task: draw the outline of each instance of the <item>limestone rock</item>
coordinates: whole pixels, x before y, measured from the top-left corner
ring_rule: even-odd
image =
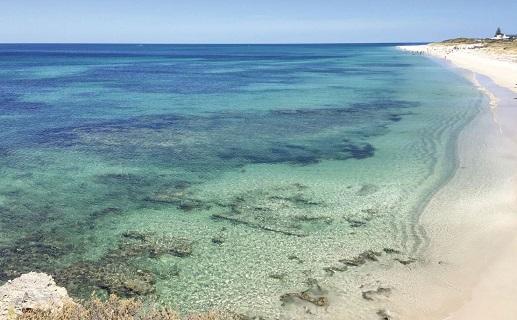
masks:
[[[73,301],[69,297],[65,288],[57,286],[52,277],[44,273],[39,273],[31,272],[9,281],[0,287],[0,320],[7,319],[8,315],[13,312],[20,314],[25,311],[32,310],[46,310],[62,308],[65,303]]]

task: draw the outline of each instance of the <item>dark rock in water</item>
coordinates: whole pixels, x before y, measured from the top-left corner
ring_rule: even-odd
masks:
[[[308,279],[307,284],[308,282],[309,288],[301,292],[292,293],[288,293],[281,296],[280,299],[282,301],[282,305],[295,302],[297,300],[305,301],[314,305],[320,307],[328,306],[329,302],[328,303],[328,298],[324,295],[325,293],[319,285],[315,279]]]
[[[333,220],[333,219],[329,217],[317,216],[311,216],[305,214],[293,216],[294,221],[309,222],[317,222],[327,224],[331,224]]]
[[[148,234],[137,231],[133,231],[129,230],[131,231],[126,231],[121,235],[125,238],[132,239],[136,240],[145,241],[147,235]]]
[[[383,251],[387,254],[399,254],[402,252],[400,251],[395,249],[389,248],[384,248]]]
[[[289,255],[288,258],[289,260],[293,260],[298,262],[298,263],[302,264],[304,261],[297,256],[295,255]]]
[[[367,208],[369,209],[364,209],[360,211],[363,212],[371,216],[375,215],[379,213],[379,210],[377,209],[371,208]]]
[[[417,261],[417,259],[413,258],[404,259],[400,258],[395,258],[394,260],[404,265],[408,265]]]
[[[388,118],[390,119],[388,120],[395,122],[399,122],[402,118],[401,114],[390,114]]]
[[[360,145],[350,144],[346,144],[344,147],[343,151],[349,153],[352,157],[353,158],[359,160],[371,157],[373,157],[375,152],[375,149],[371,144],[367,143],[366,144],[359,146]]]
[[[103,209],[99,211],[101,214],[106,214],[121,213],[122,211],[122,209],[114,207],[109,207],[104,209]]]
[[[286,276],[286,274],[284,273],[280,274],[270,274],[269,277],[273,279],[280,280],[284,280]]]
[[[196,199],[184,199],[178,202],[177,208],[183,211],[187,212],[192,211],[196,209],[208,210],[211,206],[204,202],[200,200]]]
[[[259,152],[245,148],[227,148],[217,152],[217,156],[222,160],[235,162],[236,161],[246,163],[262,163],[266,164],[285,163],[296,165],[308,165],[315,164],[321,161],[321,156],[317,150],[309,150],[305,148],[293,148],[289,146],[277,144],[275,147],[265,148]]]
[[[308,186],[304,185],[300,183],[294,183],[293,186],[300,191],[302,191],[308,189]]]
[[[225,240],[223,236],[224,235],[216,235],[218,236],[214,236],[211,240],[212,243],[219,245],[223,244]]]
[[[350,218],[345,218],[345,220],[349,223],[350,227],[355,228],[361,227],[366,225],[366,222],[361,220],[358,220]]]
[[[41,271],[45,272],[51,270],[54,262],[71,251],[71,245],[59,242],[42,234],[34,234],[20,239],[16,241],[8,247],[0,247],[0,281],[4,281],[21,276],[22,274],[34,271]]]
[[[306,234],[297,232],[287,231],[280,229],[272,228],[274,227],[265,226],[249,222],[235,217],[227,216],[220,214],[214,214],[213,213],[212,218],[216,220],[224,220],[232,222],[238,224],[242,224],[253,228],[260,229],[267,231],[270,231],[290,236],[304,237]]]
[[[379,189],[379,187],[375,185],[371,184],[364,184],[366,185],[362,185],[360,189],[358,190],[356,194],[360,196],[366,196],[374,193],[378,191]]]
[[[151,294],[154,292],[154,285],[155,281],[154,276],[151,272],[141,270],[129,264],[104,261],[102,260],[98,262],[79,262],[61,270],[54,275],[55,278],[58,283],[66,284],[71,291],[77,291],[78,287],[90,287],[92,292],[96,287],[105,290],[110,294],[115,294],[122,297],[133,297]]]
[[[344,259],[338,260],[342,263],[348,266],[350,266],[354,267],[362,265],[369,261],[378,261],[378,257],[382,255],[380,252],[376,252],[371,250],[368,250],[350,259]]]
[[[222,207],[225,211],[211,215],[213,219],[230,222],[243,225],[261,230],[280,233],[285,235],[303,237],[308,235],[312,232],[326,227],[333,222],[331,217],[322,215],[320,208],[325,204],[310,198],[306,187],[298,184],[295,184],[278,186],[267,189],[261,189],[249,190],[236,195],[229,200],[211,201],[216,206]]]
[[[379,296],[389,297],[391,294],[391,288],[383,287],[379,287],[375,290],[370,290],[362,292],[362,295],[363,299],[371,301],[375,300],[376,297]]]
[[[16,277],[17,273],[18,275],[19,273],[15,271],[17,270],[0,270],[0,282],[4,282],[15,277]]]
[[[190,240],[167,235],[159,235],[136,231],[127,231],[121,235],[127,240],[121,242],[118,249],[109,253],[115,255],[122,254],[132,256],[140,256],[148,254],[150,258],[158,257],[165,254],[169,254],[180,257],[184,257],[190,255],[192,252],[192,243]]]
[[[194,198],[191,194],[182,190],[174,189],[158,192],[144,198],[143,200],[150,202],[175,205],[179,209],[183,211],[188,212],[195,210],[207,210],[211,208],[211,203]]]
[[[67,287],[74,294],[86,297],[93,291],[100,288],[111,294],[112,293],[125,297],[132,297],[150,294],[154,292],[155,275],[151,272],[139,267],[140,258],[156,258],[166,254],[182,257],[192,254],[192,242],[187,239],[139,231],[126,231],[121,235],[121,239],[117,246],[111,249],[97,261],[85,261],[76,263],[55,272],[56,280]],[[169,276],[178,274],[179,270],[173,269]]]
[[[172,265],[166,270],[160,270],[156,272],[155,273],[156,277],[161,278],[159,279],[169,280],[174,277],[176,277],[180,275],[180,268],[176,265]]]
[[[190,188],[192,185],[193,184],[189,181],[184,180],[180,180],[173,183],[173,187],[178,190],[184,190]]]
[[[285,201],[291,203],[296,206],[316,206],[321,205],[321,203],[310,200],[306,198],[299,194],[294,194],[296,195],[288,196],[284,196],[274,195],[269,198],[272,200],[276,200]]]
[[[337,272],[343,272],[348,270],[348,268],[347,266],[335,267],[337,266],[333,266],[329,267],[326,267],[322,269],[330,276],[334,275]]]
[[[29,198],[25,199],[28,195],[26,192],[20,189],[16,189],[8,192],[3,192],[2,195],[8,197],[10,201],[6,201],[6,205],[0,205],[0,222],[14,234],[30,234],[29,238],[34,236],[33,235],[41,233],[40,226],[56,218],[56,208],[54,208],[48,204],[44,204],[39,201],[34,201]]]
[[[387,310],[382,309],[377,311],[377,315],[379,316],[379,319],[384,320],[392,320],[393,318]]]
[[[287,303],[296,298],[313,304],[320,307],[324,306],[328,306],[328,298],[324,297],[319,297],[313,296],[304,290],[303,292],[297,293],[288,293],[281,296],[280,299],[283,303]]]

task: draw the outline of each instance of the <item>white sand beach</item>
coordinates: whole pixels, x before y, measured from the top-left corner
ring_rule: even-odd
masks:
[[[509,54],[504,55],[499,53],[491,52],[479,46],[473,45],[452,45],[432,44],[430,45],[398,46],[402,50],[419,54],[425,54],[440,58],[450,62],[456,66],[488,77],[497,84],[513,91],[517,93],[517,56]]]
[[[458,143],[458,170],[450,181],[434,195],[421,216],[421,223],[430,239],[428,251],[428,260],[419,266],[400,273],[400,278],[392,281],[402,284],[393,296],[393,313],[403,319],[445,319],[449,320],[470,319],[517,319],[517,226],[517,128],[515,124],[517,117],[517,63],[512,57],[502,55],[496,56],[472,47],[464,48],[428,45],[424,46],[406,46],[399,49],[419,54],[426,54],[446,60],[472,80],[492,100],[492,108],[485,108],[462,133]]]

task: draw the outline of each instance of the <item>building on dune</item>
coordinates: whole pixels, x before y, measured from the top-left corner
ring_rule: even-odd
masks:
[[[506,40],[517,39],[517,35],[507,35],[503,33],[499,27],[498,27],[495,33],[494,37],[493,37],[490,39],[497,40]]]

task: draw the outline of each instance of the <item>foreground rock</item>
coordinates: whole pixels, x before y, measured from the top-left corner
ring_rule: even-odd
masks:
[[[64,304],[73,301],[69,297],[65,288],[57,286],[52,277],[44,273],[40,273],[30,272],[8,282],[0,287],[0,320],[8,319],[8,315],[13,317],[14,313],[19,314],[32,310],[43,310],[58,309],[62,308]]]

